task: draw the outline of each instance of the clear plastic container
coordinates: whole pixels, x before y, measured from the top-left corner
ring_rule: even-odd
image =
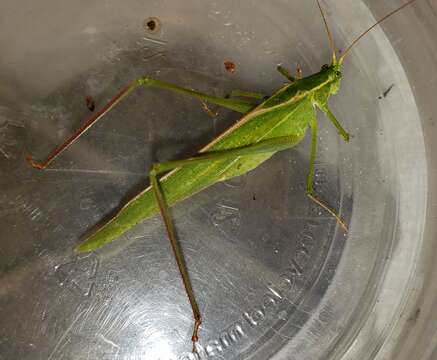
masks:
[[[224,359],[435,359],[437,338],[436,289],[436,183],[437,53],[436,1],[420,0],[380,26],[355,47],[345,64],[342,90],[330,100],[333,111],[352,134],[351,142],[345,144],[325,117],[319,114],[320,137],[315,190],[330,204],[339,209],[351,228],[345,235],[333,219],[304,195],[309,153],[308,138],[295,149],[278,154],[248,175],[213,186],[172,209],[203,318],[198,357],[189,352],[193,319],[161,220],[157,218],[142,223],[108,247],[88,255],[75,256],[71,249],[95,226],[146,185],[151,161],[188,157],[236,121],[239,115],[223,109],[212,119],[198,101],[160,90],[139,89],[45,171],[33,170],[24,160],[24,148],[41,158],[83,122],[93,105],[98,109],[125,84],[145,74],[217,95],[223,95],[235,88],[270,94],[285,82],[275,69],[279,63],[294,70],[299,63],[305,76],[315,72],[331,58],[323,25],[315,1],[112,1],[62,2],[50,0],[17,2],[5,0],[0,15],[0,274],[0,359],[140,359],[155,360]],[[338,50],[344,49],[356,36],[403,1],[332,0],[323,2]],[[226,71],[224,61],[233,61],[236,72]],[[154,16],[157,26],[151,30],[147,23]]]

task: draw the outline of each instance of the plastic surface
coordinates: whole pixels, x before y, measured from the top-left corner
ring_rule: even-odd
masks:
[[[155,89],[139,89],[43,172],[30,168],[24,160],[24,148],[41,159],[90,115],[91,102],[99,108],[126,83],[145,74],[220,96],[234,89],[271,93],[285,81],[275,69],[279,63],[294,69],[300,63],[305,75],[318,71],[330,58],[326,35],[315,1],[152,1],[60,2],[50,0],[39,2],[4,2],[0,16],[0,255],[0,359],[121,359],[182,360],[197,358],[189,352],[192,316],[160,217],[143,223],[110,246],[89,255],[75,256],[71,251],[84,235],[147,184],[147,172],[152,161],[188,157],[238,119],[238,114],[222,110],[212,119],[199,101]],[[434,156],[436,74],[435,1],[419,1],[371,33],[352,52],[345,65],[341,92],[330,101],[333,111],[353,136],[346,145],[326,118],[319,116],[320,137],[315,190],[332,206],[340,208],[351,229],[346,236],[331,217],[307,199],[304,191],[309,155],[308,138],[294,150],[281,153],[248,175],[213,187],[174,207],[173,213],[204,320],[200,334],[199,359],[431,359],[437,333],[432,258],[435,253]],[[379,18],[403,2],[335,0],[323,2],[339,50],[374,22],[373,11]],[[146,23],[154,16],[160,25],[151,30]],[[224,61],[235,63],[235,72],[225,69]]]

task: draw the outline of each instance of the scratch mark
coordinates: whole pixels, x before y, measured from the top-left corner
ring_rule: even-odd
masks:
[[[148,56],[146,56],[143,58],[145,61],[149,61],[154,59],[157,58],[163,58],[166,56],[161,52],[158,52],[154,53]]]
[[[53,350],[48,358],[48,360],[52,360],[54,356],[62,344],[65,339],[71,331],[76,323],[82,316],[85,313],[86,309],[84,309],[76,316],[68,327],[64,332],[63,334],[55,346]]]
[[[218,205],[217,203],[217,206],[222,208],[225,209],[233,210],[234,211],[239,212],[239,209],[236,207],[235,206],[223,203],[219,203]]]
[[[276,334],[282,338],[286,340],[292,340],[292,337],[290,337],[282,333],[281,333],[276,329],[272,327],[270,329]]]
[[[42,213],[38,207],[34,209],[30,212],[30,214],[29,215],[31,220],[33,221],[37,219]]]
[[[9,160],[11,158],[10,154],[9,154],[1,147],[0,146],[0,151],[4,156],[5,158]]]
[[[112,341],[106,338],[103,334],[99,334],[99,337],[106,343],[118,349],[120,348],[120,346]]]
[[[85,309],[84,314],[84,320],[80,326],[78,331],[82,331],[84,329],[84,325],[87,324],[88,321],[90,317],[94,312],[95,309],[98,305],[98,299],[94,301],[93,301],[88,308]]]
[[[167,42],[165,41],[155,39],[148,37],[144,37],[143,39],[152,43],[163,46],[167,45]]]
[[[269,286],[267,288],[278,298],[282,300],[283,298],[281,294],[279,293],[273,288]]]

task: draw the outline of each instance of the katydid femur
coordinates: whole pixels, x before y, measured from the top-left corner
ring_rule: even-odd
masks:
[[[330,95],[338,93],[342,76],[341,70],[346,57],[359,40],[380,23],[415,1],[411,0],[385,16],[355,39],[337,60],[333,37],[319,1],[316,1],[325,26],[332,54],[332,65],[324,65],[318,73],[302,78],[295,78],[284,68],[278,66],[278,71],[290,81],[269,97],[254,93],[237,92],[240,99],[212,96],[149,77],[139,78],[121,90],[109,103],[59,146],[50,153],[46,160],[37,163],[30,155],[26,158],[35,168],[44,169],[93,125],[136,88],[142,86],[152,86],[191,96],[204,102],[218,105],[243,114],[242,118],[234,125],[200,150],[196,156],[186,159],[154,164],[149,174],[150,186],[131,200],[109,221],[75,248],[79,252],[92,251],[114,240],[138,223],[160,212],[165,224],[167,231],[194,317],[194,326],[192,338],[194,352],[198,338],[198,333],[202,318],[193,290],[181,248],[177,240],[168,208],[176,203],[213,184],[245,173],[255,168],[268,159],[276,152],[292,148],[302,141],[308,128],[311,130],[311,150],[306,192],[310,198],[332,215],[343,229],[347,231],[346,225],[336,211],[323,203],[316,195],[313,187],[314,169],[317,146],[317,126],[316,109],[324,112],[345,141],[349,141],[349,135],[327,106]],[[248,97],[255,98],[256,103],[248,101]],[[163,177],[157,178],[161,173],[167,173]]]

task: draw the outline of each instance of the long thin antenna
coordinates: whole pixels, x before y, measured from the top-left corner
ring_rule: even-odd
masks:
[[[321,14],[329,40],[329,44],[332,51],[333,64],[335,64],[337,63],[335,46],[334,43],[333,37],[327,22],[325,15],[321,6],[319,0],[316,0],[317,4]]]
[[[373,29],[384,21],[390,17],[416,1],[417,0],[411,0],[409,1],[398,8],[389,13],[379,20],[373,25],[365,31],[352,42],[347,48],[342,55],[339,60],[339,63],[342,64],[346,56],[353,47],[366,35]]]

